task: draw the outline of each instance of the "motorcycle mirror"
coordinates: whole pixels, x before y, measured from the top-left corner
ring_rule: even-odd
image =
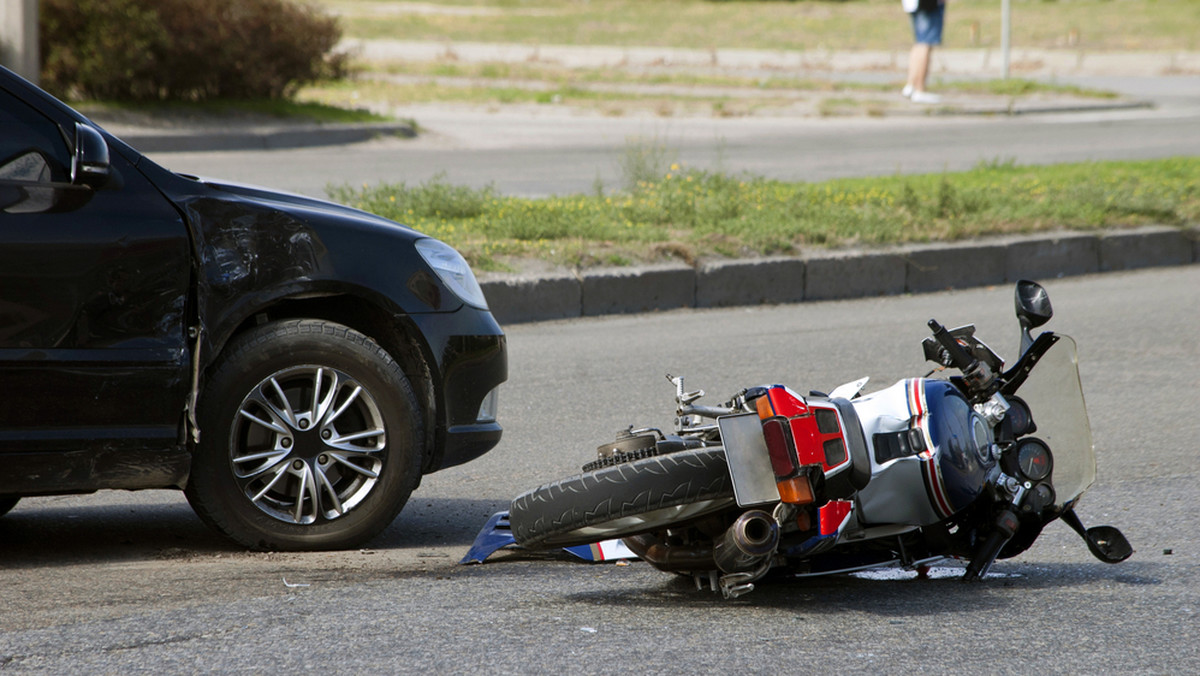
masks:
[[[1106,563],[1119,563],[1129,558],[1133,552],[1132,546],[1124,535],[1116,527],[1106,526],[1099,526],[1086,529],[1073,509],[1065,512],[1061,515],[1061,520],[1078,533],[1086,542],[1090,552],[1099,560]]]
[[[1016,283],[1015,296],[1015,311],[1020,323],[1022,336],[1021,349],[1022,355],[1032,344],[1031,329],[1041,326],[1050,320],[1053,315],[1052,307],[1046,290],[1038,283],[1028,280],[1021,280]]]
[[[1132,546],[1127,539],[1117,528],[1109,526],[1098,526],[1087,529],[1085,537],[1089,550],[1097,559],[1103,562],[1112,564],[1119,563],[1129,558],[1133,552]]]
[[[1039,327],[1049,321],[1053,315],[1052,307],[1046,290],[1038,283],[1028,280],[1019,280],[1016,285],[1015,298],[1016,314],[1023,328],[1030,329]]]

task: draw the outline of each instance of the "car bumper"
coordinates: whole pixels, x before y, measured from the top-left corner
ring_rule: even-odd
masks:
[[[497,422],[456,426],[448,429],[445,437],[443,454],[438,470],[462,464],[479,457],[493,448],[499,443],[502,435],[502,428]]]
[[[488,312],[463,308],[451,315],[413,317],[416,321],[428,320],[431,325],[422,327],[425,336],[432,339],[430,343],[440,375],[436,387],[440,404],[434,450],[425,466],[425,471],[430,472],[465,463],[482,455],[497,445],[502,435],[502,429],[495,416],[495,391],[507,378],[507,344],[503,331]],[[434,317],[445,333],[440,335],[432,325]]]

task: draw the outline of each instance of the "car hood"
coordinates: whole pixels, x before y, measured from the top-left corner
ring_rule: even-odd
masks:
[[[295,210],[303,211],[309,216],[325,216],[337,218],[348,218],[366,224],[393,229],[416,238],[424,237],[423,234],[409,227],[386,218],[357,209],[325,200],[259,186],[206,177],[178,174],[183,177],[203,184],[213,189],[261,204],[267,207],[287,212]]]

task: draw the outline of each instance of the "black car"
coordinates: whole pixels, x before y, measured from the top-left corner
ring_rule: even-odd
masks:
[[[466,261],[450,246],[386,219],[323,201],[201,179],[169,172],[13,72],[0,68],[0,515],[24,496],[79,493],[105,489],[181,488],[200,517],[244,546],[266,549],[325,549],[357,546],[391,524],[424,474],[466,462],[496,446],[502,433],[495,416],[497,387],[507,378],[506,342]]]

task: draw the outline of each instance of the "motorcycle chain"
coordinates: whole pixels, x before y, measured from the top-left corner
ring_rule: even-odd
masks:
[[[610,456],[600,458],[592,462],[585,464],[582,468],[582,472],[591,472],[603,468],[613,466],[659,455],[661,453],[658,447],[650,447],[627,452],[620,452],[614,453]]]

